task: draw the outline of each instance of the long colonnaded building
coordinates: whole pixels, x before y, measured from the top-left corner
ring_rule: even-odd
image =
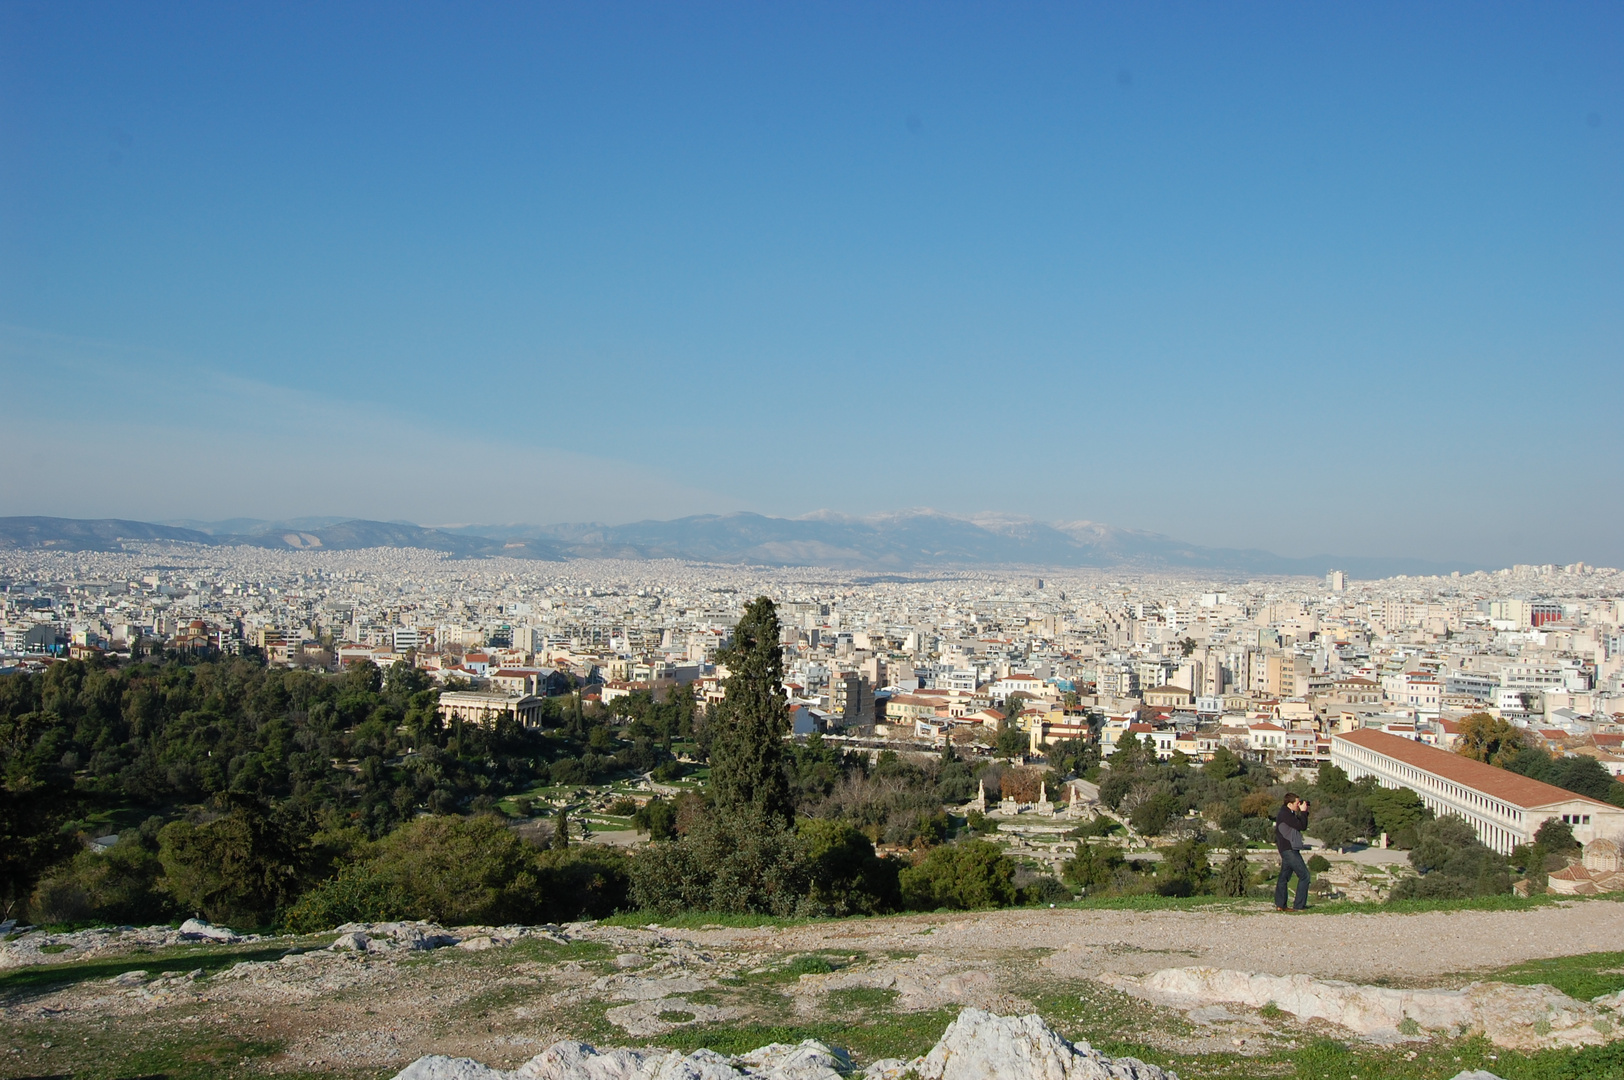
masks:
[[[457,720],[492,728],[504,717],[524,727],[541,726],[543,699],[537,695],[496,692],[464,691],[442,691],[439,697],[439,714],[448,722]]]
[[[1530,843],[1542,823],[1553,818],[1570,825],[1576,839],[1584,844],[1598,838],[1624,840],[1624,809],[1441,749],[1376,730],[1362,729],[1331,736],[1331,760],[1353,780],[1371,775],[1386,788],[1410,787],[1436,815],[1455,814],[1470,822],[1485,845],[1505,855],[1518,844]]]

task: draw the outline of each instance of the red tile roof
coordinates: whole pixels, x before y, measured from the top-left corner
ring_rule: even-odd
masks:
[[[1375,751],[1400,762],[1513,805],[1527,809],[1578,800],[1611,810],[1611,805],[1521,775],[1417,742],[1371,729],[1360,730],[1332,735],[1333,744],[1340,740]]]

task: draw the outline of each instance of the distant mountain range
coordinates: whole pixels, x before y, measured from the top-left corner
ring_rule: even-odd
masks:
[[[463,558],[497,556],[549,560],[579,558],[670,559],[733,564],[822,567],[896,572],[963,567],[1121,568],[1237,574],[1321,576],[1334,567],[1361,578],[1476,570],[1484,567],[1400,558],[1362,558],[1326,555],[1292,559],[1261,550],[1200,547],[1158,534],[1090,522],[1050,523],[995,516],[960,517],[924,510],[859,518],[825,512],[800,518],[777,518],[748,513],[698,516],[613,526],[599,524],[419,526],[411,523],[317,518],[149,523],[114,519],[86,520],[42,517],[0,517],[0,549],[120,550],[126,542],[168,541],[206,545],[244,545],[272,549],[352,550],[381,547],[424,548]]]

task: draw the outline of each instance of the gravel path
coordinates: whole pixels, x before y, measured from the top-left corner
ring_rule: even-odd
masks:
[[[785,949],[803,951],[825,948],[872,951],[916,951],[951,957],[990,958],[1024,949],[1056,949],[1043,963],[1053,974],[1078,978],[1106,971],[1135,975],[1167,967],[1198,965],[1241,969],[1283,975],[1299,973],[1364,981],[1380,978],[1411,981],[1504,966],[1529,960],[1616,948],[1624,938],[1624,903],[1583,902],[1517,912],[1464,911],[1417,914],[1284,915],[1265,910],[1255,914],[1217,911],[1007,910],[954,917],[926,916],[847,921],[774,930],[666,931],[709,947]]]

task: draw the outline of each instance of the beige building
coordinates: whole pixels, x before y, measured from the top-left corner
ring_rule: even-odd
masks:
[[[1483,844],[1506,855],[1518,844],[1531,843],[1539,827],[1552,818],[1568,824],[1581,844],[1624,836],[1624,809],[1446,751],[1384,732],[1366,729],[1332,735],[1331,760],[1353,780],[1373,775],[1383,787],[1413,789],[1436,814],[1456,814],[1472,824]]]
[[[463,691],[443,691],[439,698],[439,714],[448,723],[455,720],[487,727],[494,726],[505,717],[525,727],[541,726],[543,698],[533,695]]]

